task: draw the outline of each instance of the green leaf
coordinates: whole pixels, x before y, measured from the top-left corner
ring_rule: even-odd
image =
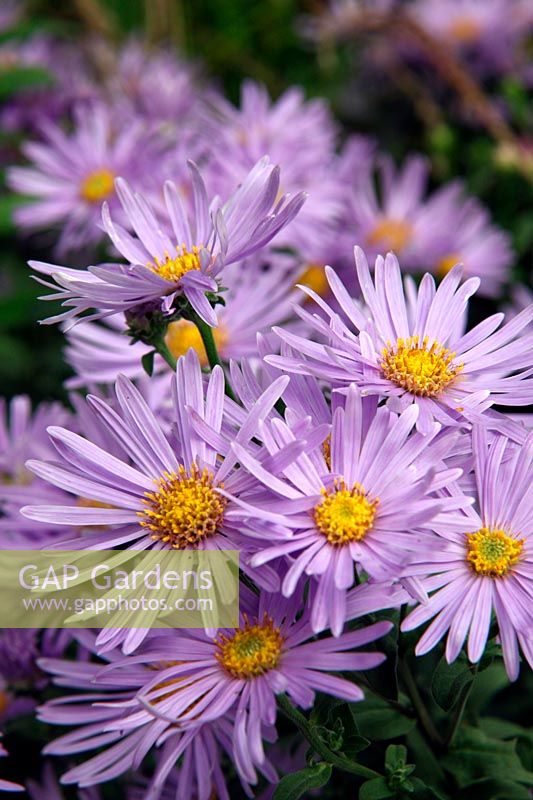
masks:
[[[481,712],[494,696],[503,689],[509,686],[509,680],[502,662],[498,661],[493,663],[488,669],[477,675],[476,680],[469,697],[468,704],[469,714]]]
[[[330,764],[321,762],[285,776],[281,778],[274,792],[273,800],[297,800],[304,795],[305,792],[324,786],[331,777],[332,768]]]
[[[359,794],[359,800],[382,800],[386,798],[394,797],[394,792],[389,788],[385,779],[383,778],[377,778],[366,782],[360,787]]]
[[[455,800],[530,800],[530,793],[528,789],[515,782],[495,779],[493,778],[486,778],[471,783],[464,787],[456,796]]]
[[[409,750],[416,763],[416,769],[417,775],[433,788],[434,791],[439,790],[444,791],[446,783],[445,775],[440,762],[435,755],[429,746],[425,736],[422,735],[417,727],[407,735],[407,743]]]
[[[387,747],[385,758],[385,766],[394,771],[397,767],[406,763],[407,753],[407,748],[403,745],[392,744]]]
[[[142,366],[145,371],[147,375],[151,377],[153,373],[155,352],[156,351],[152,350],[142,356],[141,360]]]
[[[431,685],[431,692],[434,699],[441,708],[446,711],[450,711],[465,694],[469,689],[473,682],[474,676],[471,668],[464,657],[459,657],[453,664],[448,664],[444,656],[439,662],[434,672]]]
[[[533,785],[533,773],[524,768],[516,751],[516,741],[503,741],[489,738],[482,730],[469,726],[464,726],[458,733],[453,748],[441,758],[444,767],[453,774],[460,786],[464,787],[473,781],[488,778],[506,781],[511,781]]]
[[[533,742],[533,729],[529,728],[525,728],[513,722],[495,717],[485,717],[480,720],[479,726],[487,736],[497,739],[507,739],[514,738],[518,739],[522,738]]]
[[[354,715],[361,735],[370,740],[383,740],[395,738],[404,735],[415,727],[416,721],[395,708],[391,708],[384,702],[374,698],[370,698],[356,705]]]
[[[348,757],[353,758],[360,752],[368,747],[371,743],[368,739],[360,735],[356,719],[356,704],[343,703],[330,712],[343,723],[343,740],[339,749]]]
[[[47,71],[41,68],[33,67],[18,67],[11,69],[5,69],[0,71],[0,99],[5,100],[5,99],[22,90],[39,87],[50,86],[53,84],[53,78]]]

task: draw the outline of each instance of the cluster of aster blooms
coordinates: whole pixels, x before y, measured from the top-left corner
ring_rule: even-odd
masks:
[[[438,286],[428,272],[417,287],[410,275],[403,282],[396,256],[377,257],[372,277],[363,250],[355,247],[358,298],[353,297],[333,267],[325,268],[331,299],[300,286],[305,301],[264,262],[277,234],[286,237],[303,198],[279,199],[279,171],[261,159],[225,204],[209,199],[200,173],[193,167],[188,206],[172,182],[164,185],[164,203],[157,211],[119,179],[117,188],[127,220],[120,226],[103,206],[103,225],[125,260],[79,270],[36,264],[63,303],[73,331],[69,346],[83,364],[74,381],[91,389],[86,401],[73,394],[73,415],[51,406],[40,408],[33,417],[24,398],[14,399],[2,430],[4,473],[2,535],[4,546],[28,547],[240,550],[242,578],[239,628],[216,631],[113,629],[75,634],[82,659],[60,658],[65,642],[46,642],[34,669],[68,691],[36,710],[41,721],[75,728],[46,746],[46,754],[66,756],[101,750],[64,773],[62,781],[88,788],[141,768],[148,754],[155,755],[155,769],[139,790],[144,798],[229,797],[221,764],[228,755],[247,792],[259,779],[278,780],[264,743],[276,739],[277,699],[281,694],[303,709],[312,708],[317,690],[353,703],[364,696],[356,682],[338,674],[369,669],[384,660],[377,641],[391,629],[390,622],[352,623],[370,613],[404,606],[403,632],[428,623],[415,650],[421,656],[446,638],[446,658],[452,663],[463,649],[474,664],[484,654],[493,618],[510,680],[518,676],[521,657],[533,666],[531,480],[533,440],[522,418],[496,412],[491,406],[525,406],[531,397],[532,305],[507,321],[498,313],[465,332],[467,302],[481,282],[455,265]],[[142,374],[150,352],[159,359]],[[121,331],[124,315],[134,346]],[[266,292],[270,313],[261,310]],[[113,377],[124,364],[130,373]]]
[[[110,79],[96,83],[81,63],[65,68],[77,88],[44,118],[33,117],[33,140],[22,147],[29,164],[9,169],[9,184],[29,199],[16,214],[21,229],[42,236],[57,228],[59,256],[75,260],[74,267],[31,261],[33,272],[59,310],[45,322],[63,325],[72,409],[45,403],[32,413],[28,398],[15,397],[0,418],[0,541],[2,548],[240,550],[240,628],[214,631],[114,629],[45,635],[35,631],[0,634],[0,724],[30,710],[48,724],[74,728],[46,746],[45,753],[70,765],[61,782],[79,786],[85,799],[99,796],[95,785],[135,772],[131,797],[147,800],[228,798],[228,762],[248,793],[278,779],[276,745],[278,700],[303,709],[312,709],[318,691],[351,703],[364,697],[355,675],[384,661],[380,641],[392,628],[390,621],[368,622],[367,615],[403,608],[402,632],[423,628],[415,652],[422,656],[445,639],[445,657],[452,663],[462,651],[476,664],[496,635],[510,680],[517,679],[521,661],[533,667],[533,547],[531,465],[533,447],[528,416],[493,409],[525,407],[532,397],[533,306],[524,288],[507,314],[496,313],[467,331],[468,302],[474,292],[497,297],[513,258],[508,235],[492,225],[487,211],[455,181],[428,194],[429,165],[414,155],[399,170],[364,137],[341,139],[326,104],[291,89],[273,103],[263,88],[247,81],[237,108],[170,53],[148,54],[134,42],[117,55]],[[50,682],[59,687],[57,697],[36,709],[20,687],[39,690]],[[27,786],[35,800],[62,795],[49,770],[42,785]]]

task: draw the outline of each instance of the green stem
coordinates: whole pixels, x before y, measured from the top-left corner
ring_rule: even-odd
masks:
[[[174,373],[176,371],[177,361],[169,349],[163,337],[157,340],[152,342],[154,348],[161,356],[166,362]]]
[[[211,327],[206,323],[195,313],[192,320],[199,331],[205,350],[209,364],[212,370],[216,366],[223,368],[222,362],[219,356]],[[227,396],[235,402],[239,402],[233,391],[223,370],[225,382],[225,391]]]
[[[452,722],[450,731],[446,739],[445,745],[448,749],[453,743],[453,741],[461,724],[468,700],[474,684],[477,673],[478,665],[475,663],[473,671],[473,679],[466,690],[455,714]]]
[[[306,717],[292,705],[286,695],[282,694],[277,696],[278,704],[285,715],[292,721],[309,743],[316,753],[322,757],[325,761],[340,769],[367,779],[374,779],[382,776],[373,770],[356,763],[345,757],[330,750],[315,732]]]
[[[408,693],[421,725],[433,745],[440,749],[443,745],[443,741],[430,716],[418,689],[416,682],[405,659],[399,659],[398,664],[398,668]]]

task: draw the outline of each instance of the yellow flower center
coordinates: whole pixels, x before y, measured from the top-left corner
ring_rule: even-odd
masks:
[[[145,509],[139,513],[141,520],[140,525],[153,531],[152,538],[163,542],[174,549],[194,548],[206,538],[215,534],[221,525],[227,503],[226,499],[216,491],[213,485],[213,476],[206,467],[201,471],[193,464],[189,474],[183,466],[179,467],[178,472],[167,473],[156,482],[158,487],[157,491],[145,493]]]
[[[0,719],[5,714],[8,708],[11,699],[7,692],[3,691],[0,691]]]
[[[462,261],[461,257],[457,253],[453,253],[444,257],[438,262],[436,271],[439,278],[445,277],[448,273],[454,266]]]
[[[114,192],[114,185],[115,175],[110,170],[104,169],[96,170],[88,174],[84,179],[82,183],[80,192],[82,197],[89,202],[94,203],[101,202]]]
[[[405,220],[389,218],[385,218],[377,224],[368,236],[368,244],[381,247],[386,250],[391,250],[399,254],[411,241],[413,237],[413,226]]]
[[[218,651],[215,656],[225,670],[233,677],[239,679],[247,679],[257,677],[277,667],[280,659],[284,640],[279,628],[275,627],[272,619],[265,613],[262,622],[251,623],[245,617],[245,625],[230,636],[222,633],[217,640]]]
[[[465,15],[456,17],[451,23],[448,30],[451,38],[460,44],[466,45],[474,43],[478,39],[481,32],[481,27],[478,21],[474,18]]]
[[[363,488],[357,483],[349,490],[344,481],[336,481],[333,491],[322,490],[323,499],[314,509],[314,519],[317,527],[330,544],[337,546],[346,544],[363,539],[373,524],[379,499],[369,500]]]
[[[484,527],[475,532],[467,534],[467,560],[474,571],[478,574],[494,578],[503,577],[519,560],[523,549],[524,539],[517,539],[510,536],[500,529],[492,529]]]
[[[325,461],[327,466],[330,471],[331,469],[331,434],[329,434],[322,444],[322,450]]]
[[[462,364],[456,365],[452,364],[455,354],[435,342],[428,348],[428,338],[424,337],[420,347],[418,335],[407,339],[398,339],[395,346],[390,345],[383,349],[381,367],[384,377],[413,394],[420,396],[435,396],[450,384],[463,368]]]
[[[201,247],[194,246],[191,253],[183,244],[180,249],[178,245],[176,248],[177,255],[173,257],[167,253],[164,262],[156,258],[154,264],[147,265],[161,277],[169,281],[176,283],[188,272],[192,270],[200,270],[201,267],[199,254]]]
[[[313,290],[317,294],[322,297],[326,295],[329,288],[325,272],[324,265],[311,263],[302,273],[296,282],[297,284],[301,284],[306,286]]]
[[[180,319],[169,324],[165,338],[166,344],[173,356],[177,359],[184,355],[192,348],[198,355],[201,366],[206,368],[208,361],[204,346],[198,329],[194,323],[184,319]],[[213,337],[219,353],[222,351],[228,340],[226,328],[219,326],[212,329]]]

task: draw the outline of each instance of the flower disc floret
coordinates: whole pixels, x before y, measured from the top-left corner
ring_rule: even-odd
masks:
[[[374,228],[368,236],[368,242],[370,245],[379,246],[397,253],[401,252],[411,241],[413,237],[413,226],[405,220],[389,218],[385,218],[376,224]]]
[[[382,352],[381,369],[385,378],[414,395],[428,397],[435,397],[441,392],[457,377],[463,366],[462,364],[457,365],[453,363],[455,354],[435,341],[428,347],[428,338],[424,337],[421,343],[418,336],[413,336],[406,339],[398,338],[396,345],[388,345]]]
[[[513,538],[500,529],[493,529],[484,527],[475,532],[467,534],[467,560],[477,574],[494,578],[499,578],[505,576],[513,566],[517,564],[522,553],[524,540]]]
[[[363,539],[373,524],[379,499],[370,500],[361,486],[357,483],[349,490],[343,480],[337,482],[332,492],[322,489],[323,499],[314,509],[314,518],[318,529],[326,538],[329,543],[335,546],[339,546]]]
[[[218,651],[215,656],[224,669],[233,677],[239,679],[247,679],[257,677],[277,667],[281,656],[284,639],[279,628],[275,626],[273,620],[265,613],[261,622],[251,623],[246,617],[244,626],[231,635],[221,634],[217,640]]]
[[[202,367],[208,366],[208,360],[204,345],[198,328],[193,322],[184,319],[180,319],[169,323],[165,337],[165,342],[173,356],[177,359],[186,354],[190,348],[196,352]],[[211,331],[219,354],[228,341],[227,331],[224,325],[216,327]]]
[[[163,542],[175,549],[193,548],[198,546],[203,540],[215,534],[222,523],[227,500],[217,492],[214,486],[212,473],[206,468],[201,471],[194,464],[188,472],[182,465],[175,473],[167,473],[157,481],[157,490],[153,492],[146,492],[144,501],[146,508],[139,513],[141,520],[140,524],[153,532],[152,538]]]
[[[153,264],[149,264],[149,267],[160,276],[169,281],[176,283],[188,272],[194,270],[201,270],[200,256],[199,254],[201,247],[193,246],[190,252],[183,243],[180,247],[176,247],[177,256],[173,256],[169,254],[165,254],[165,261],[155,258]]]
[[[100,169],[92,172],[87,175],[82,182],[80,191],[82,198],[91,203],[100,203],[111,195],[114,191],[115,174],[111,171],[107,169]]]

